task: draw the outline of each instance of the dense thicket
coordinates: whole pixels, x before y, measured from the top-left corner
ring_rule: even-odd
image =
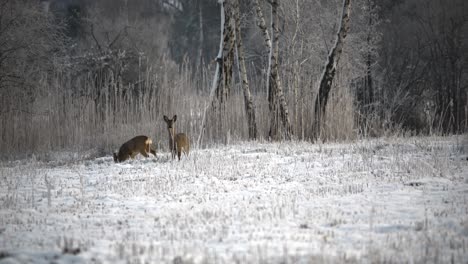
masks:
[[[0,146],[2,159],[32,153],[44,153],[52,149],[80,149],[99,148],[108,154],[122,142],[136,134],[146,134],[164,142],[166,136],[163,129],[162,114],[179,115],[178,130],[187,132],[194,140],[199,137],[202,117],[207,105],[220,41],[220,4],[214,0],[0,0]],[[350,14],[350,27],[337,68],[322,130],[323,139],[340,140],[366,136],[378,136],[406,132],[429,134],[465,133],[468,127],[468,2],[461,0],[354,0]],[[276,18],[278,54],[278,75],[289,111],[292,137],[301,140],[313,139],[314,109],[320,78],[339,27],[342,1],[277,0]],[[240,31],[247,75],[255,107],[258,139],[268,139],[270,128],[267,70],[270,56],[264,47],[264,38],[258,26],[253,1],[240,0]],[[211,113],[206,124],[202,145],[238,139],[245,140],[249,138],[237,52],[236,53],[229,96],[221,114]],[[269,2],[259,0],[269,31],[271,20],[271,6]]]

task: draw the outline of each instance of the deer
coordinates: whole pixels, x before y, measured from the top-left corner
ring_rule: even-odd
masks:
[[[169,119],[165,114],[164,116],[164,120],[167,125],[167,129],[169,134],[169,148],[171,152],[172,156],[172,159],[174,159],[176,154],[177,154],[179,162],[180,160],[182,151],[184,152],[187,157],[190,149],[189,140],[186,134],[182,133],[180,133],[176,134],[175,129],[174,123],[175,123],[177,119],[177,115],[174,115],[172,119]]]
[[[116,163],[125,161],[130,158],[134,159],[133,158],[139,153],[145,157],[149,157],[149,153],[153,154],[156,158],[156,150],[151,147],[152,141],[149,137],[144,135],[140,135],[133,138],[129,140],[122,145],[117,153],[113,153],[114,160]]]

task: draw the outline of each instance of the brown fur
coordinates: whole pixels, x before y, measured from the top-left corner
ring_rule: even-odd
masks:
[[[149,157],[148,153],[153,154],[156,158],[156,151],[151,147],[152,141],[149,137],[143,135],[137,136],[124,143],[120,148],[118,153],[113,154],[115,162],[122,162],[130,158],[134,158],[139,153],[145,157]]]
[[[177,115],[174,115],[172,119],[170,119],[166,116],[164,114],[164,121],[166,122],[169,135],[169,148],[171,152],[172,156],[172,159],[174,159],[176,154],[177,154],[179,162],[181,157],[181,153],[184,152],[186,156],[187,155],[189,154],[190,149],[190,145],[189,140],[186,134],[182,133],[180,133],[176,134],[175,129],[174,123],[175,123],[177,119]]]

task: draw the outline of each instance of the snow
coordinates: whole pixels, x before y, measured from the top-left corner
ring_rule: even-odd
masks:
[[[159,153],[157,158],[138,158],[115,165],[111,156],[94,158],[76,153],[56,153],[44,162],[37,158],[0,163],[0,263],[164,263],[232,263],[391,262],[464,262],[468,257],[468,165],[466,150],[458,137],[432,138],[388,138],[345,143],[314,144],[303,142],[269,143],[247,142],[196,150],[179,162],[171,160],[169,153]]]

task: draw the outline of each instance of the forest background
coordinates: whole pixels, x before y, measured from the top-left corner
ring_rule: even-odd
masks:
[[[54,150],[85,150],[93,148],[106,155],[135,135],[144,134],[154,138],[158,149],[165,149],[167,136],[162,116],[178,114],[177,130],[189,134],[194,146],[201,147],[238,140],[271,140],[340,141],[366,137],[401,135],[443,135],[465,133],[468,127],[468,2],[463,0],[353,0],[349,6],[349,20],[340,58],[336,63],[325,115],[320,116],[320,131],[317,131],[317,96],[331,52],[336,46],[345,9],[341,0],[226,1],[223,5],[216,0],[48,0],[0,0],[0,159],[18,158],[33,154],[38,155]],[[264,24],[271,39],[269,51],[262,28],[259,10],[263,13]],[[273,81],[280,93],[271,95]],[[287,109],[287,123],[278,121],[284,119],[283,108]]]

